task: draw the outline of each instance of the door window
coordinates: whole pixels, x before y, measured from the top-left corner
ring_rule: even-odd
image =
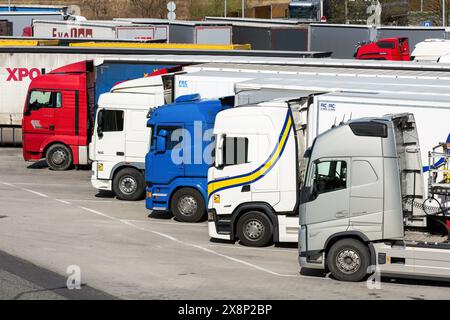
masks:
[[[246,138],[230,137],[226,137],[223,143],[223,156],[224,162],[226,166],[243,164],[248,162],[248,139]]]
[[[34,90],[30,93],[28,104],[30,110],[36,110],[42,108],[60,108],[62,105],[62,97],[61,92],[42,91]]]
[[[167,131],[166,142],[166,150],[170,150],[177,149],[181,148],[182,144],[181,144],[183,137],[183,132],[182,127],[176,126],[159,126],[158,129],[158,133],[162,130],[163,130]]]
[[[119,132],[123,131],[124,125],[124,113],[123,111],[115,110],[102,110],[101,120],[102,131],[105,132]]]
[[[325,161],[316,163],[315,177],[314,181],[315,189],[318,194],[325,193],[347,188],[347,163],[344,161]]]

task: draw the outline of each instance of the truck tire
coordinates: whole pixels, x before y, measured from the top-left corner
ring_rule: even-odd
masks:
[[[198,222],[203,219],[206,215],[206,205],[203,196],[197,190],[190,188],[182,188],[175,193],[172,198],[171,203],[171,210],[173,214],[178,221],[184,222],[188,222],[193,223]]]
[[[73,162],[72,152],[69,147],[61,143],[57,143],[52,145],[47,149],[45,157],[46,157],[46,161],[50,169],[57,171],[61,171],[68,170],[72,166]]]
[[[333,244],[328,252],[326,261],[328,269],[337,280],[351,282],[358,282],[364,279],[367,275],[367,271],[370,264],[370,254],[368,248],[362,242],[355,239],[342,239]]]
[[[133,168],[125,168],[116,173],[113,180],[113,191],[119,200],[131,201],[135,201],[144,199],[145,193],[145,185],[144,178],[141,172]]]
[[[238,238],[244,245],[252,247],[261,247],[269,245],[273,239],[273,228],[272,223],[268,217],[264,214],[260,212],[255,211],[251,211],[246,213],[240,217],[237,223],[237,229],[236,233]]]

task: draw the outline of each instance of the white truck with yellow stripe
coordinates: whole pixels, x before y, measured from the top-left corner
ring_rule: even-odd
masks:
[[[214,133],[216,137],[215,165],[208,171],[209,235],[214,238],[229,240],[239,238],[244,244],[252,246],[264,246],[273,240],[281,242],[297,242],[298,227],[297,198],[299,182],[299,172],[297,162],[298,139],[294,129],[294,122],[298,117],[303,100],[299,99],[290,101],[277,100],[256,105],[238,107],[220,112],[216,118]]]
[[[450,144],[450,130],[447,119],[450,115],[450,96],[440,95],[408,94],[408,96],[390,93],[339,92],[323,94],[314,94],[289,100],[279,99],[264,103],[241,106],[223,111],[217,115],[214,128],[215,142],[215,162],[208,172],[208,224],[209,234],[213,239],[238,240],[246,246],[264,246],[272,242],[298,242],[300,189],[306,167],[303,155],[307,148],[312,146],[315,138],[335,125],[353,118],[372,117],[379,117],[387,114],[412,112],[418,123],[418,131],[421,141],[421,160],[424,165],[421,170],[425,173],[430,172],[443,161],[438,159],[430,164],[428,152],[444,141]],[[428,174],[423,174],[424,179],[416,180],[417,187],[403,192],[408,199],[426,199],[429,195],[426,189]],[[425,228],[427,219],[420,208],[412,207],[408,227]],[[444,207],[450,204],[443,199]]]

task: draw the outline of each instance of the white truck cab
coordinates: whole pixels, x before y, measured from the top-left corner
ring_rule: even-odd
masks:
[[[304,142],[296,133],[295,123],[300,124],[300,110],[305,101],[301,99],[291,100],[280,99],[269,102],[238,107],[220,112],[216,118],[214,133],[216,140],[215,165],[208,170],[209,236],[215,238],[229,240],[239,239],[243,243],[250,246],[264,246],[273,240],[277,242],[296,242],[298,233],[297,197],[300,180],[300,173],[296,153]]]
[[[162,105],[167,102],[165,97],[171,99],[170,88],[165,90],[164,81],[164,76],[156,76],[123,82],[113,87],[109,93],[102,94],[99,99],[93,136],[89,148],[89,153],[93,168],[91,182],[95,189],[113,191],[120,200],[134,200],[143,199],[145,194],[145,180],[144,176],[145,162],[145,154],[149,151],[150,138],[150,129],[146,127],[147,115],[150,109]]]

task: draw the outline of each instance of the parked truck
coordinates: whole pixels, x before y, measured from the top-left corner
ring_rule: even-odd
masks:
[[[152,110],[147,125],[150,129],[152,145],[146,157],[147,209],[158,211],[171,211],[177,220],[184,222],[197,222],[206,216],[207,182],[208,167],[212,164],[213,150],[214,152],[212,130],[217,113],[234,106],[234,97],[209,100],[200,98],[198,94],[182,96],[176,99],[175,103],[166,105]]]
[[[390,113],[401,113],[413,110],[417,122],[417,130],[422,142],[421,161],[427,164],[417,169],[426,172],[433,172],[435,166],[440,166],[443,161],[439,158],[429,162],[428,152],[441,142],[450,143],[448,123],[445,115],[450,113],[450,98],[445,96],[410,94],[406,98],[393,93],[359,93],[339,92],[323,94],[309,94],[257,104],[252,104],[223,111],[217,115],[214,130],[216,141],[215,162],[208,172],[208,221],[209,234],[212,238],[228,240],[239,240],[246,246],[264,246],[272,242],[298,242],[300,191],[306,168],[303,155],[307,148],[312,146],[316,137],[333,126],[351,118],[380,116]],[[428,221],[421,208],[422,202],[438,192],[425,190],[421,188],[429,183],[429,179],[422,180],[418,174],[415,181],[416,187],[404,191],[403,196],[409,199],[410,218],[407,227],[425,229]],[[438,198],[441,206],[447,207],[447,200]]]
[[[377,41],[371,42],[361,42],[357,44],[354,56],[356,59],[363,60],[380,60],[403,61],[410,61],[411,59],[408,38],[404,37],[394,37],[388,38],[381,39]]]
[[[344,281],[358,281],[375,272],[403,277],[450,278],[450,237],[448,221],[449,217],[448,210],[441,206],[432,209],[424,204],[424,189],[416,181],[422,181],[422,161],[419,138],[423,136],[417,130],[421,122],[416,123],[412,112],[390,116],[358,119],[337,126],[317,136],[312,146],[304,153],[307,167],[300,194],[300,208],[299,261],[302,268],[327,269],[336,279]],[[439,193],[444,196],[448,195],[450,185],[446,179],[449,153],[439,154],[445,164],[434,166],[434,173],[441,171],[443,180],[439,184]],[[421,210],[427,226],[421,229],[411,228],[417,218],[412,210],[412,202],[416,210]],[[442,144],[446,151],[449,144]]]
[[[66,170],[74,165],[83,165],[88,164],[88,145],[92,135],[96,102],[100,94],[108,91],[118,82],[149,75],[156,71],[173,67],[169,64],[131,63],[123,62],[104,64],[94,66],[94,62],[88,60],[71,64],[57,69],[49,73],[36,76],[30,83],[24,108],[22,124],[23,140],[23,156],[26,161],[35,161],[45,158],[50,168],[54,170]]]
[[[146,124],[148,112],[155,107],[170,103],[177,98],[195,93],[207,98],[216,98],[222,96],[234,95],[234,86],[236,82],[248,80],[249,76],[241,77],[237,74],[225,75],[206,76],[201,72],[197,72],[197,68],[187,68],[183,71],[161,74],[120,83],[113,87],[110,92],[100,95],[94,132],[89,147],[89,157],[92,162],[93,173],[91,179],[92,184],[96,189],[112,191],[120,200],[134,200],[143,199],[145,192],[145,156],[150,147],[150,132]],[[179,117],[183,118],[188,110],[180,110]],[[207,167],[202,175],[206,176]],[[159,108],[160,112],[163,112],[164,108]],[[165,73],[163,68],[159,73]]]

